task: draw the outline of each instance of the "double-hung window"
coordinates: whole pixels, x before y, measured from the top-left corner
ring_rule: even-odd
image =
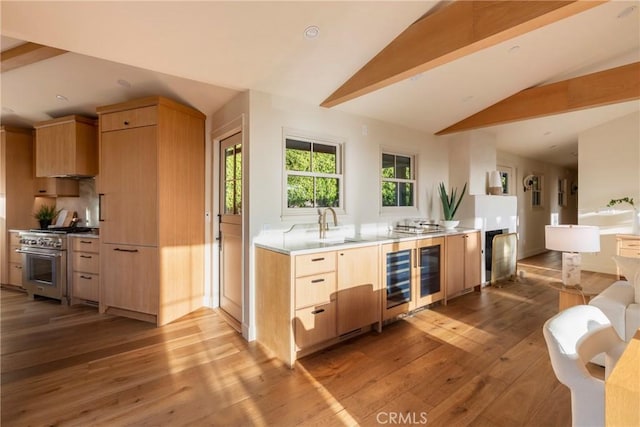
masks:
[[[286,197],[284,209],[285,214],[316,214],[317,208],[328,207],[343,209],[342,145],[337,142],[297,136],[285,135],[285,173]]]
[[[381,177],[381,202],[383,208],[390,207],[415,207],[415,194],[416,190],[415,169],[415,158],[413,156],[382,152]]]

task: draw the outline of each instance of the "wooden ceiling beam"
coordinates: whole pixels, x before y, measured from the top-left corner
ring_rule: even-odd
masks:
[[[66,53],[68,51],[51,47],[30,42],[28,42],[0,53],[0,68],[1,72],[5,72],[40,61]]]
[[[332,107],[473,53],[602,4],[607,1],[536,1],[532,0],[520,1],[470,1],[458,0],[443,8],[425,16],[411,25],[322,103],[322,107]]]
[[[630,64],[546,85],[526,89],[487,108],[451,126],[436,133],[436,135],[442,135],[535,118],[612,104],[640,99],[640,61]]]

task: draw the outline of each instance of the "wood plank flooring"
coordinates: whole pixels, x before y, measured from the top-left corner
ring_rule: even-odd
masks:
[[[525,278],[465,295],[386,326],[381,334],[373,332],[302,359],[292,371],[268,355],[258,344],[245,342],[214,310],[201,309],[184,318],[160,328],[138,321],[98,314],[95,308],[82,306],[64,307],[50,300],[29,301],[24,294],[4,288],[1,292],[1,423],[3,427],[58,425],[81,426],[169,425],[282,426],[396,425],[423,424],[434,426],[570,426],[570,391],[557,382],[551,369],[541,329],[544,321],[557,312],[558,293],[543,283],[560,278],[560,260],[554,252],[520,261],[519,269],[525,271]],[[613,276],[583,272],[585,280],[613,281]]]

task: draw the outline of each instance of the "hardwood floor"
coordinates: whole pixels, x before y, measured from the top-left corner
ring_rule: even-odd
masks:
[[[559,260],[554,253],[523,260],[518,266],[525,278],[462,296],[384,327],[382,334],[370,333],[300,360],[293,371],[267,355],[256,343],[248,343],[213,310],[203,309],[161,328],[135,320],[99,315],[95,308],[80,306],[68,308],[47,300],[29,301],[24,294],[5,289],[1,290],[1,426],[54,425],[88,426],[93,425],[253,425],[257,426],[419,424],[435,426],[565,426],[571,423],[569,390],[557,382],[552,371],[541,329],[544,321],[557,312],[558,294],[543,282],[560,278]],[[583,272],[586,279],[613,281],[613,276]]]

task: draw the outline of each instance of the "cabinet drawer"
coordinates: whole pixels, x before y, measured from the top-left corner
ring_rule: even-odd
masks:
[[[9,243],[11,245],[17,246],[20,245],[20,238],[19,233],[13,232],[9,233],[10,236]]]
[[[300,277],[322,273],[335,271],[336,261],[336,256],[335,252],[323,252],[318,254],[300,255],[295,257],[295,273],[296,277]]]
[[[72,237],[72,248],[74,251],[83,252],[99,253],[99,247],[100,241],[96,238],[92,238]]]
[[[336,285],[335,276],[335,272],[330,272],[296,279],[295,293],[296,305],[297,309],[309,306],[315,304],[325,303],[335,299]]]
[[[21,263],[22,261],[22,255],[19,253],[15,251],[21,247],[19,246],[10,246],[9,255],[9,261],[15,263]]]
[[[294,327],[295,339],[297,347],[301,349],[336,337],[336,303],[332,302],[327,304],[318,305],[296,311],[296,315],[294,321]]]
[[[73,265],[73,271],[97,274],[99,273],[99,255],[94,253],[77,252],[73,254],[72,267]]]
[[[9,263],[9,284],[17,286],[22,286],[22,273],[23,271],[21,263],[15,263],[11,262],[13,263]]]
[[[129,110],[104,114],[100,116],[100,131],[109,131],[155,125],[157,124],[157,106],[150,106]]]
[[[636,248],[622,248],[618,251],[620,256],[636,258],[640,258],[640,247]]]
[[[93,301],[99,301],[99,275],[95,274],[74,272],[72,286],[72,297]]]

